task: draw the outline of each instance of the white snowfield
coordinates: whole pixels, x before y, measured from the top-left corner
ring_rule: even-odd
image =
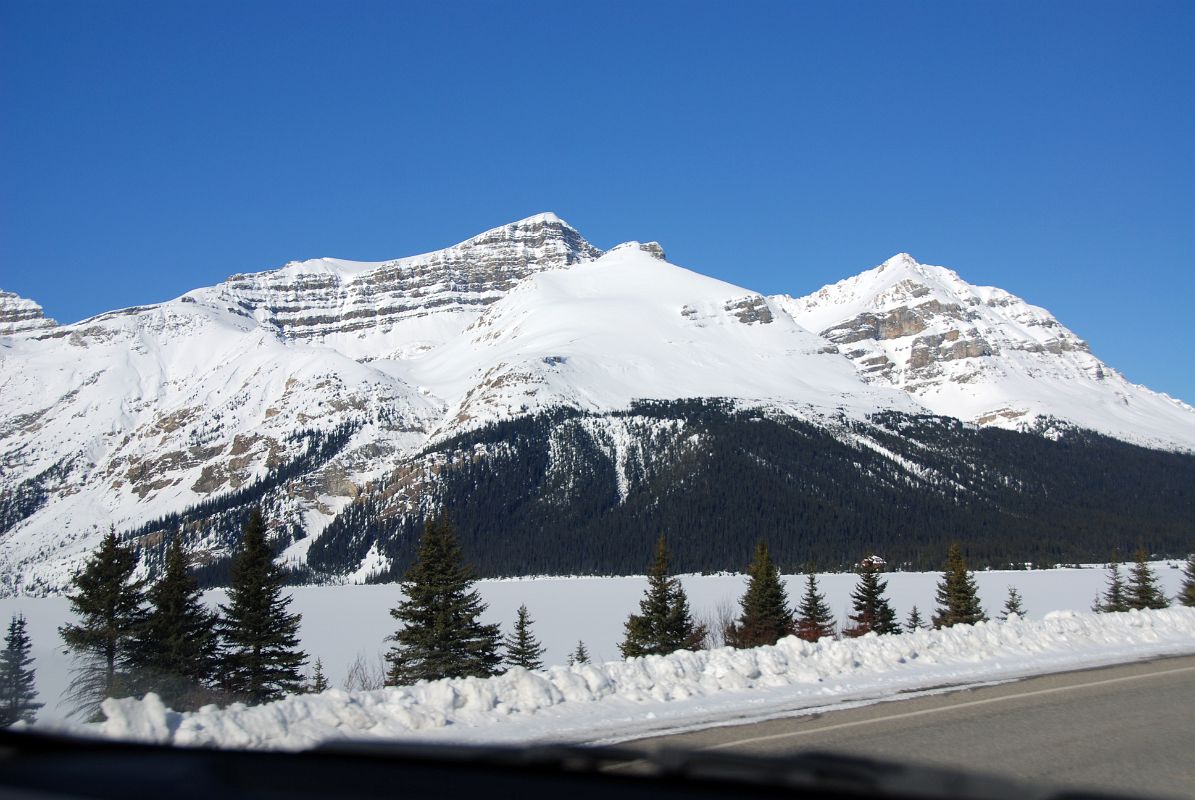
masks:
[[[262,706],[207,707],[191,714],[167,710],[158,698],[107,700],[103,707],[108,719],[85,730],[106,736],[175,744],[248,748],[303,749],[329,740],[361,738],[485,742],[598,742],[633,738],[655,732],[804,713],[831,705],[875,701],[942,685],[998,681],[1029,675],[1195,651],[1195,608],[1110,614],[1052,612],[1039,622],[1019,619],[890,636],[807,643],[790,636],[774,646],[743,650],[727,648],[531,672],[519,668],[492,679],[449,679],[369,692],[350,693],[333,689],[318,695],[294,696]]]
[[[459,337],[411,366],[412,384],[436,387],[437,395],[450,399],[447,414],[431,438],[457,433],[471,425],[562,405],[594,412],[627,408],[634,400],[720,397],[789,410],[800,415],[830,417],[841,411],[861,419],[878,408],[917,413],[924,410],[902,391],[862,383],[852,365],[762,295],[662,261],[633,243],[615,248],[594,261],[529,276],[483,313]]]

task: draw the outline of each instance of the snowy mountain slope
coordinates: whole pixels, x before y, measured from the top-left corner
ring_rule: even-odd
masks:
[[[412,364],[412,379],[450,401],[440,433],[456,433],[474,421],[490,421],[562,405],[588,411],[625,408],[634,400],[697,397],[727,397],[825,416],[845,410],[858,418],[881,408],[915,412],[922,409],[908,398],[883,387],[867,387],[834,349],[793,321],[782,309],[758,294],[669,264],[636,243],[628,243],[591,262],[565,270],[539,273],[525,280],[485,311],[462,335],[441,350]]]
[[[1147,449],[1078,429],[1063,429],[1054,438],[966,424],[951,418],[883,411],[864,420],[789,415],[767,406],[693,399],[637,402],[624,411],[587,413],[563,408],[509,419],[431,444],[354,500],[308,545],[307,564],[316,574],[338,579],[398,579],[413,560],[424,519],[439,509],[449,509],[472,563],[486,575],[631,574],[641,569],[655,537],[666,531],[676,570],[697,572],[739,568],[761,536],[778,562],[795,566],[812,561],[849,568],[862,552],[879,551],[898,563],[935,567],[947,541],[962,540],[970,557],[991,565],[1090,561],[1116,549],[1129,551],[1145,538],[1152,552],[1185,552],[1195,511],[1195,456]]]
[[[871,385],[901,387],[933,412],[981,424],[1033,430],[1039,417],[1051,417],[1145,446],[1195,451],[1195,407],[1132,383],[1091,354],[1088,345],[1046,311],[998,288],[971,286],[950,269],[922,264],[902,253],[872,269],[801,298],[772,298],[803,325],[835,343]]]
[[[420,446],[447,404],[426,388],[407,383],[403,361],[437,348],[453,338],[514,283],[534,271],[566,266],[601,254],[556,216],[547,213],[492,230],[451,248],[426,255],[373,264],[323,259],[291,264],[270,272],[238,276],[163,304],[125,309],[55,329],[36,304],[6,293],[0,300],[0,317],[5,321],[0,390],[0,572],[9,587],[60,582],[109,524],[124,529],[247,486],[304,453],[312,443],[297,433],[352,427],[352,439],[329,465],[287,491],[291,524],[318,530],[368,481],[390,470],[397,459]]]
[[[1045,413],[1149,445],[1180,448],[1195,443],[1191,408],[1130,384],[1086,353],[1086,346],[1046,314],[998,290],[970,288],[947,271],[900,259],[805,299],[772,298],[668,264],[658,244],[626,243],[604,254],[554,214],[541,214],[491,230],[442,251],[378,263],[315,259],[229,279],[164,303],[115,311],[58,327],[31,300],[0,294],[0,591],[60,589],[105,528],[138,529],[148,548],[174,523],[168,516],[192,507],[186,535],[217,561],[235,539],[237,503],[264,503],[289,560],[302,563],[315,536],[362,493],[408,491],[407,511],[420,508],[445,465],[437,444],[498,422],[528,418],[563,407],[591,414],[589,443],[617,466],[617,493],[625,498],[651,461],[655,433],[676,438],[675,420],[627,420],[615,416],[637,401],[721,398],[842,431],[842,418],[861,422],[877,411],[917,414],[929,409],[984,423],[1016,424]],[[554,445],[552,470],[564,485],[577,455]],[[675,444],[668,457],[694,452],[693,445]]]
[[[113,311],[75,324],[46,328],[34,303],[5,297],[13,333],[3,339],[0,416],[0,567],[7,590],[61,585],[108,525],[124,531],[191,506],[252,488],[280,471],[286,473],[319,444],[311,435],[348,437],[335,453],[268,497],[281,531],[317,532],[369,483],[390,474],[431,439],[560,404],[586,410],[621,408],[635,398],[732,397],[814,415],[848,410],[858,418],[877,408],[917,409],[904,393],[864,384],[846,363],[769,301],[748,291],[667,264],[658,245],[631,243],[604,256],[558,217],[544,213],[485,233],[452,247],[422,256],[374,263],[319,259],[228,280],[161,304]],[[198,530],[210,552],[219,553],[229,542]],[[297,540],[288,557],[302,559],[307,543]]]
[[[152,308],[112,314],[55,330],[55,335],[28,341],[6,353],[0,387],[8,409],[0,431],[0,456],[6,490],[22,489],[40,502],[26,519],[11,520],[0,548],[4,568],[44,565],[51,551],[58,558],[77,557],[91,548],[97,532],[110,524],[123,528],[242,486],[303,451],[307,441],[295,436],[304,429],[329,430],[349,421],[357,426],[357,445],[382,456],[417,444],[423,429],[438,416],[438,408],[399,378],[326,349],[295,348],[242,317],[197,304],[172,303]],[[320,496],[342,493],[330,473],[327,487],[316,481],[306,506],[330,518],[337,501],[321,502]],[[371,459],[353,457],[351,447],[340,465],[360,481],[381,467]]]

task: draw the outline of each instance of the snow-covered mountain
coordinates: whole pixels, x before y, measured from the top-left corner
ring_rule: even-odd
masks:
[[[4,339],[0,444],[4,534],[0,544],[0,572],[24,584],[79,558],[109,524],[121,530],[240,489],[303,456],[315,445],[302,431],[325,433],[349,427],[349,441],[287,492],[299,525],[317,531],[368,483],[388,473],[430,440],[515,415],[563,404],[589,410],[625,406],[631,399],[724,396],[829,414],[848,409],[859,417],[878,407],[916,409],[903,393],[862,383],[849,365],[765,297],[667,264],[658,245],[629,243],[604,255],[553,214],[542,214],[482,234],[456,246],[422,256],[372,264],[320,258],[230,280],[157,305],[122,309],[69,325],[47,328],[35,303],[5,297],[12,332]]]
[[[674,266],[659,258],[656,249],[629,242],[591,262],[531,276],[489,307],[458,337],[437,352],[411,363],[412,380],[450,402],[436,434],[458,432],[462,427],[565,405],[590,412],[626,408],[635,399],[727,397],[825,417],[845,410],[858,418],[882,407],[916,412],[919,406],[892,390],[863,384],[853,369],[824,340],[808,332],[773,302],[748,290]]]
[[[43,308],[36,302],[19,296],[13,293],[0,290],[0,336],[9,336],[30,331],[35,331],[56,326],[55,320],[45,318]]]
[[[1091,353],[1088,345],[1049,313],[999,288],[972,286],[951,269],[921,264],[904,252],[867,271],[800,298],[774,297],[799,323],[838,345],[869,384],[902,388],[932,412],[984,425],[1034,430],[1042,417],[1056,419],[1149,447],[1195,451],[1195,407],[1130,382]]]
[[[942,268],[925,267],[904,256],[806,298],[769,297],[671,265],[658,244],[626,243],[603,253],[555,215],[542,214],[489,231],[453,247],[421,256],[371,263],[316,258],[230,279],[161,304],[117,310],[73,324],[56,326],[34,302],[0,292],[0,591],[59,589],[107,527],[128,530],[195,506],[211,510],[265,497],[293,543],[287,557],[301,561],[315,535],[355,499],[371,493],[407,493],[395,514],[420,507],[443,464],[436,444],[489,425],[566,407],[590,414],[618,413],[637,401],[716,398],[830,426],[885,411],[916,415],[929,410],[984,424],[1015,425],[1043,414],[1151,446],[1195,449],[1195,409],[1128,383],[1088,353],[1085,345],[1046,313],[996,289],[975,289]],[[628,448],[650,448],[650,439],[630,442],[627,419],[586,423],[610,451],[623,497],[644,463],[627,458]],[[229,541],[198,523],[189,535],[216,555]],[[143,536],[148,547],[168,520]]]

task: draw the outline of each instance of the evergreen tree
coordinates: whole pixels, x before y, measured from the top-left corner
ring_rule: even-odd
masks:
[[[99,718],[99,704],[104,698],[128,696],[132,689],[127,670],[134,657],[135,637],[144,620],[142,582],[133,580],[136,558],[132,549],[121,545],[114,531],[110,529],[92,558],[73,579],[75,594],[68,597],[73,611],[79,619],[78,624],[67,624],[59,628],[60,636],[77,659],[68,696],[75,706],[72,712],[94,720]]]
[[[1181,605],[1189,607],[1195,607],[1195,552],[1189,555],[1184,571],[1184,579],[1177,596],[1177,600]]]
[[[693,622],[689,609],[687,597],[679,580],[668,576],[668,554],[665,539],[662,535],[657,542],[655,559],[648,573],[648,587],[640,604],[640,614],[631,614],[625,623],[625,638],[619,648],[624,658],[651,655],[664,655],[680,650],[698,650],[707,633],[704,627]]]
[[[806,641],[815,642],[825,637],[834,635],[836,628],[835,621],[823,595],[818,590],[816,576],[811,570],[806,577],[806,587],[798,610],[795,628],[796,636]]]
[[[925,622],[917,607],[913,606],[907,619],[906,624],[906,630],[911,633],[924,628],[928,627]]]
[[[950,546],[942,580],[938,584],[936,598],[939,607],[933,618],[933,625],[937,628],[948,627],[958,624],[973,624],[987,619],[980,604],[974,577],[968,570],[958,543]]]
[[[876,559],[869,557],[859,563],[859,581],[851,596],[854,613],[848,616],[854,624],[844,629],[844,636],[857,637],[872,631],[882,635],[900,633],[900,627],[896,620],[896,616],[885,595],[888,583],[879,577],[883,564]]]
[[[762,539],[757,542],[754,558],[747,569],[748,577],[747,590],[740,600],[741,613],[737,622],[731,624],[725,631],[725,641],[728,646],[739,648],[748,648],[775,644],[780,638],[794,634],[794,619],[788,604],[787,595],[778,570],[770,557],[766,543]]]
[[[254,507],[243,530],[242,540],[232,560],[228,606],[220,606],[223,617],[220,628],[225,647],[221,662],[222,685],[235,698],[251,704],[265,703],[303,690],[303,677],[300,669],[307,657],[298,647],[299,614],[287,612],[293,597],[282,595],[284,577],[266,540],[264,523],[260,510]]]
[[[311,680],[307,688],[307,692],[317,694],[329,689],[329,683],[324,673],[321,659],[317,658],[314,664]]]
[[[1130,609],[1160,609],[1169,607],[1169,603],[1155,576],[1147,563],[1148,555],[1144,547],[1139,547],[1135,556],[1135,564],[1130,570],[1126,596],[1127,602]]]
[[[405,598],[389,613],[404,625],[389,639],[397,644],[385,654],[388,664],[387,685],[402,685],[421,680],[468,676],[485,677],[496,674],[500,667],[500,626],[483,624],[478,620],[486,607],[475,588],[473,573],[464,563],[454,529],[446,519],[439,518],[428,521],[420,541],[416,563],[407,572],[401,585]]]
[[[1129,610],[1127,591],[1119,567],[1119,554],[1114,554],[1108,568],[1109,572],[1107,586],[1102,599],[1095,610],[1107,613],[1114,612],[1121,612]]]
[[[545,650],[531,631],[532,622],[529,617],[529,613],[525,605],[521,605],[518,610],[514,633],[504,640],[505,660],[506,665],[510,667],[520,667],[530,670],[537,670],[543,668],[542,656]]]
[[[1006,621],[1011,614],[1015,614],[1020,618],[1024,618],[1027,613],[1023,604],[1023,599],[1016,587],[1010,586],[1008,589],[1008,595],[1001,613],[998,618],[1001,622]]]
[[[135,681],[139,691],[155,691],[167,706],[176,710],[193,710],[214,700],[210,688],[216,673],[218,662],[217,616],[204,605],[196,579],[188,572],[189,560],[182,548],[181,537],[176,535],[167,548],[162,576],[147,592],[150,610],[138,635],[134,652]]]
[[[590,657],[586,648],[583,642],[579,640],[576,648],[573,653],[569,656],[568,665],[571,666],[590,663]]]
[[[20,721],[32,723],[36,720],[36,711],[45,704],[36,702],[35,671],[32,667],[31,642],[26,629],[27,625],[24,615],[13,615],[4,642],[4,649],[0,654],[0,728],[6,728]]]

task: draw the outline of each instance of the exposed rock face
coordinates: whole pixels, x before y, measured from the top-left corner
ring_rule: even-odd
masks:
[[[666,255],[664,250],[658,242],[652,241],[653,242],[641,243],[640,248],[654,257],[662,261],[666,260]]]
[[[612,247],[609,252],[613,253],[625,249],[635,249],[644,252],[661,261],[666,261],[665,252],[660,244],[654,241],[645,243],[636,241],[629,241]]]
[[[14,293],[0,290],[0,337],[52,328],[56,325],[54,320],[46,318],[42,307],[34,301],[21,297]]]
[[[766,299],[758,295],[754,295],[730,301],[724,305],[724,310],[729,312],[743,324],[769,324],[774,321],[774,317],[769,307]]]
[[[379,263],[348,262],[334,259],[319,259],[293,263],[269,272],[233,276],[216,288],[216,297],[293,339],[320,339],[346,334],[386,334],[400,322],[440,312],[482,308],[498,299],[516,283],[534,272],[565,267],[597,258],[602,253],[555,215],[543,214],[485,232],[458,245],[429,254]]]
[[[1193,409],[1185,404],[1130,383],[1091,354],[1088,345],[1046,311],[998,288],[972,286],[949,269],[921,264],[901,253],[875,268],[801,298],[773,298],[799,322],[840,346],[840,351],[853,362],[865,381],[904,389],[933,411],[985,425],[1031,428],[1039,416],[1055,417],[1153,446],[1184,446],[1174,432],[1187,427]]]

